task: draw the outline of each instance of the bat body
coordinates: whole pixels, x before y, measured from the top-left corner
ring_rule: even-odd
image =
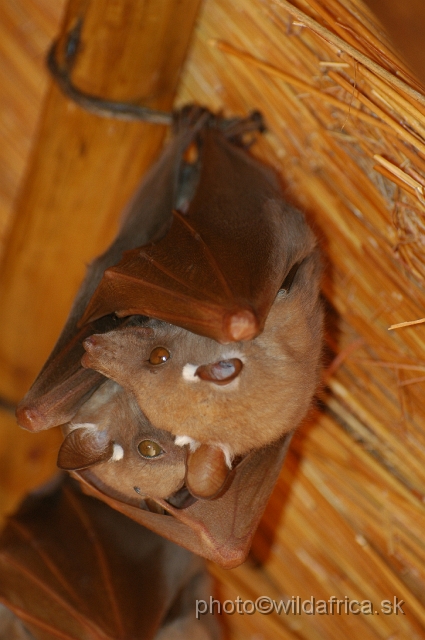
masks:
[[[80,409],[71,423],[63,426],[65,437],[58,455],[58,466],[71,472],[84,486],[86,492],[101,499],[139,523],[203,556],[230,567],[240,564],[248,552],[253,535],[279,471],[290,437],[271,446],[254,451],[235,463],[230,471],[221,450],[214,447],[200,448],[193,454],[184,447],[177,446],[171,433],[154,428],[140,410],[134,396],[111,380],[106,380]],[[197,451],[201,452],[201,464],[197,464]],[[220,456],[208,455],[212,451]]]
[[[317,381],[321,346],[322,312],[319,300],[320,267],[315,237],[301,213],[286,203],[274,172],[251,156],[242,144],[245,132],[263,127],[257,113],[245,120],[226,121],[198,107],[189,107],[178,113],[174,136],[146,177],[129,206],[122,228],[112,246],[91,265],[58,343],[17,412],[18,422],[32,432],[63,424],[66,436],[58,461],[84,484],[85,490],[145,526],[228,568],[243,561],[280,469],[292,432],[307,412]],[[147,464],[138,447],[145,440],[154,440],[165,453]]]

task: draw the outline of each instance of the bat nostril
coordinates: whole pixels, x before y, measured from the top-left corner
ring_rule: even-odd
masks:
[[[212,382],[219,385],[224,385],[229,383],[235,379],[240,373],[243,367],[242,361],[237,358],[231,358],[233,359],[219,361],[215,363],[203,365],[199,366],[194,374],[202,380]]]

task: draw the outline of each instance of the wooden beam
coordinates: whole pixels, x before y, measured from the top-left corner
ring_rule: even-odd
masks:
[[[31,163],[17,206],[0,274],[0,301],[2,308],[0,323],[0,395],[12,401],[18,400],[28,388],[51,350],[63,324],[88,262],[105,248],[115,233],[120,212],[142,175],[161,147],[166,126],[113,120],[96,116],[84,111],[62,95],[53,82],[49,90]],[[169,110],[172,106],[175,92],[201,0],[71,0],[59,40],[62,45],[79,20],[82,26],[79,49],[72,75],[74,84],[82,90],[108,99],[128,101],[158,109]]]

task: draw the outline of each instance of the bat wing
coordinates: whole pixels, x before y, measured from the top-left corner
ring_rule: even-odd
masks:
[[[89,483],[83,471],[72,474],[84,483],[83,490],[87,493],[101,499],[118,511],[155,532],[195,553],[215,562],[226,568],[233,568],[245,561],[250,548],[252,539],[277,479],[293,434],[287,434],[278,442],[248,454],[234,470],[229,488],[219,497],[213,500],[198,500],[188,506],[178,509],[165,500],[152,500],[169,515],[151,512],[117,500],[112,494],[108,495],[94,486],[92,474]]]
[[[193,199],[184,213],[174,210],[171,228],[159,242],[125,252],[122,260],[115,266],[108,268],[86,309],[80,325],[114,312],[119,316],[140,314],[166,321],[223,343],[252,339],[261,332],[271,306],[290,268],[314,248],[314,239],[301,214],[285,203],[273,172],[228,139],[219,127],[206,127],[199,137],[199,179]]]
[[[123,224],[117,237],[109,249],[91,264],[71,310],[70,315],[55,347],[33,385],[18,406],[17,417],[19,425],[31,431],[38,431],[62,424],[70,420],[81,405],[106,378],[82,369],[80,362],[84,352],[82,341],[96,331],[96,322],[81,327],[77,326],[86,307],[103,276],[105,270],[119,262],[125,250],[133,249],[163,235],[171,224],[173,206],[178,199],[182,184],[181,174],[183,153],[209,114],[205,110],[194,107],[182,111],[176,118],[175,135],[146,176],[124,213]],[[100,333],[113,328],[118,323],[115,316],[107,316],[101,320]]]
[[[127,640],[131,638],[155,639],[162,626],[177,618],[188,622],[187,637],[192,637],[190,623],[198,627],[203,623],[194,619],[195,599],[206,597],[203,582],[205,574],[203,562],[188,551],[173,544],[108,507],[105,503],[83,494],[76,483],[68,478],[52,490],[28,497],[17,514],[11,517],[0,538],[0,602],[20,618],[36,640],[74,639],[85,640]],[[216,633],[201,637],[216,638]]]

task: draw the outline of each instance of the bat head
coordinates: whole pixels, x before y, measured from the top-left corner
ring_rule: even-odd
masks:
[[[133,397],[113,381],[108,380],[95,392],[79,410],[72,421],[63,427],[65,438],[58,455],[58,467],[71,471],[87,469],[86,476],[92,478],[98,487],[105,487],[117,497],[138,504],[144,496],[165,498],[179,490],[184,483],[186,450],[174,444],[174,438],[167,432],[155,428],[142,413]]]
[[[285,433],[294,429],[305,415],[317,385],[321,349],[322,311],[319,299],[319,269],[317,255],[314,253],[302,262],[293,278],[292,285],[279,293],[268,316],[263,333],[253,340],[226,345],[161,321],[145,319],[140,326],[129,326],[100,335],[93,335],[85,340],[82,364],[114,380],[134,394],[140,407],[153,425],[176,436],[175,442],[196,449],[200,443],[221,448],[229,463],[231,459],[277,440]]]

